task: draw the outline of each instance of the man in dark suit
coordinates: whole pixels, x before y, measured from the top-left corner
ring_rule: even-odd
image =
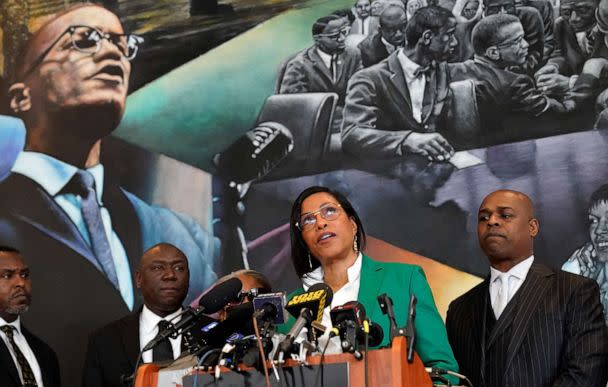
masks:
[[[61,387],[58,361],[55,352],[44,342],[29,332],[21,322],[20,315],[29,309],[31,298],[31,282],[30,271],[19,251],[11,247],[5,246],[0,246],[0,384],[4,387],[34,387],[43,385],[47,387]],[[53,318],[60,318],[63,316],[53,316]]]
[[[338,132],[342,119],[342,114],[348,81],[354,73],[361,69],[361,62],[359,53],[356,48],[347,48],[344,43],[349,30],[346,20],[336,15],[330,15],[318,19],[312,26],[312,33],[314,41],[314,45],[300,52],[286,63],[284,73],[280,81],[279,94],[326,92],[332,92],[338,94],[338,101],[333,120],[333,131]]]
[[[26,43],[9,90],[10,110],[24,121],[26,128],[26,146],[13,165],[12,174],[0,184],[0,243],[11,244],[20,249],[29,259],[32,270],[44,274],[37,282],[41,305],[28,314],[26,322],[49,342],[59,355],[66,385],[75,385],[80,382],[79,367],[88,333],[101,322],[119,318],[138,306],[139,301],[131,276],[144,250],[160,242],[171,242],[188,255],[190,268],[201,274],[191,280],[189,298],[193,299],[216,279],[213,269],[220,244],[192,219],[163,208],[152,206],[120,187],[100,162],[101,140],[116,128],[124,113],[130,73],[130,61],[135,56],[141,38],[125,33],[119,19],[105,8],[91,4],[81,4],[71,7],[49,20]],[[62,316],[50,321],[49,316]]]
[[[361,55],[361,59],[363,67],[368,67],[380,62],[398,49],[404,46],[405,40],[405,28],[407,23],[406,12],[402,7],[390,6],[385,9],[381,15],[379,24],[378,31],[364,39],[358,46]]]
[[[442,161],[449,159],[453,153],[453,148],[445,137],[445,106],[449,99],[448,79],[445,62],[457,44],[454,34],[456,21],[451,12],[438,6],[421,7],[409,21],[406,28],[406,47],[393,53],[385,60],[354,75],[349,83],[341,133],[343,150],[361,157],[372,157],[381,158],[402,157],[409,154],[417,154],[430,159]]]
[[[536,262],[533,253],[533,240],[539,230],[539,221],[535,219],[532,201],[525,195],[517,191],[501,190],[492,193],[485,198],[479,210],[477,231],[481,248],[487,256],[491,265],[490,274],[482,283],[452,302],[448,309],[446,323],[449,339],[462,373],[468,376],[474,385],[521,387],[577,386],[604,387],[608,380],[608,331],[604,323],[597,282],[584,277],[551,269]]]
[[[448,65],[451,81],[471,79],[475,82],[477,102],[483,131],[472,146],[486,146],[493,143],[502,143],[521,135],[502,127],[509,115],[520,113],[533,117],[539,116],[546,112],[555,111],[561,112],[565,110],[561,103],[542,94],[535,86],[531,77],[524,74],[517,74],[507,69],[516,66],[520,66],[526,62],[529,45],[525,39],[524,31],[520,21],[517,17],[507,14],[496,14],[484,18],[477,23],[472,32],[472,42],[475,52],[475,58],[461,63],[452,63]]]
[[[188,261],[185,255],[172,244],[159,244],[146,251],[141,259],[139,267],[135,274],[137,286],[142,292],[144,303],[137,311],[107,325],[90,334],[83,374],[82,387],[117,387],[124,386],[121,379],[132,374],[141,349],[158,334],[161,325],[180,314],[182,310],[182,305],[188,291],[189,275]],[[181,335],[176,338],[167,339],[159,344],[153,349],[143,353],[142,358],[143,362],[175,360],[182,351]]]

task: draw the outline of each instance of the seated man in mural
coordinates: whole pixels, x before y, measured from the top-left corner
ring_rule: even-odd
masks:
[[[602,34],[598,29],[595,16],[599,0],[562,0],[560,4],[560,16],[555,20],[554,32],[556,47],[548,62],[535,75],[537,86],[546,94],[557,96],[563,96],[573,86],[582,70],[584,64],[587,59],[601,57],[608,58],[608,50],[604,44]]]
[[[341,135],[343,150],[360,157],[391,158],[416,154],[432,160],[445,161],[453,155],[454,150],[447,139],[445,119],[449,97],[448,77],[446,61],[457,45],[454,33],[456,22],[450,11],[436,6],[420,8],[408,22],[406,29],[406,47],[396,51],[385,60],[354,75],[349,83]]]
[[[527,75],[515,73],[507,69],[526,63],[529,46],[524,36],[524,31],[520,21],[517,17],[507,14],[496,14],[484,18],[477,23],[472,32],[472,43],[475,50],[475,58],[461,63],[449,63],[450,80],[455,81],[473,79],[476,85],[476,94],[482,129],[484,130],[479,139],[479,146],[485,146],[494,143],[504,142],[508,140],[505,136],[517,136],[517,133],[504,133],[504,120],[514,113],[522,113],[534,117],[550,111],[562,112],[566,110],[561,103],[542,94],[535,86],[532,78]]]
[[[381,15],[378,30],[377,32],[369,36],[358,45],[360,52],[363,67],[368,67],[377,63],[383,60],[398,49],[404,46],[405,40],[405,29],[407,21],[405,10],[400,7],[391,6],[385,9]]]
[[[502,13],[510,14],[516,16],[520,21],[524,31],[524,38],[529,44],[527,57],[525,63],[516,67],[515,70],[522,73],[526,73],[531,75],[544,64],[544,31],[543,20],[538,10],[532,7],[526,7],[524,6],[516,7],[514,0],[484,0],[484,17],[495,14]]]
[[[191,300],[216,279],[214,268],[219,247],[216,239],[188,217],[148,204],[120,187],[100,164],[101,140],[117,127],[124,112],[132,60],[142,39],[125,33],[118,18],[106,9],[92,4],[81,4],[69,8],[42,25],[25,45],[9,93],[10,110],[24,121],[26,128],[26,150],[20,154],[9,177],[0,184],[0,242],[14,245],[29,257],[32,271],[44,274],[37,281],[40,305],[28,317],[28,324],[57,349],[67,385],[75,385],[80,379],[77,374],[88,332],[103,322],[124,316],[140,302],[131,276],[144,250],[160,242],[169,242],[187,254],[193,275],[188,296]],[[61,316],[56,320],[49,320],[49,316]]]
[[[589,230],[590,241],[586,243],[574,252],[571,256],[562,266],[562,270],[585,276],[593,279],[597,281],[600,287],[601,299],[604,309],[604,317],[608,325],[608,184],[605,184],[596,190],[591,196],[588,208]]]
[[[279,94],[325,92],[332,92],[338,94],[338,101],[333,124],[334,132],[339,131],[348,81],[354,73],[361,69],[361,62],[358,50],[345,47],[345,40],[349,30],[346,20],[336,15],[330,15],[318,19],[312,26],[312,34],[314,41],[314,45],[300,52],[286,63],[284,72],[280,81]]]

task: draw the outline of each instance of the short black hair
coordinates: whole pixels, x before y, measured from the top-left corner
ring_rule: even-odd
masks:
[[[472,31],[472,44],[475,54],[481,56],[485,55],[486,50],[490,47],[500,43],[498,40],[500,30],[506,26],[516,23],[521,23],[519,19],[516,16],[507,14],[497,14],[483,17],[475,26]]]
[[[439,32],[441,28],[447,24],[450,18],[455,19],[455,16],[448,10],[442,7],[434,6],[429,6],[418,9],[407,23],[405,32],[407,44],[409,48],[415,47],[425,31],[430,29],[435,34]]]
[[[291,256],[295,271],[300,278],[305,274],[319,267],[320,263],[314,256],[310,255],[312,268],[308,264],[309,251],[299,229],[296,225],[300,219],[301,207],[304,200],[308,197],[316,193],[322,192],[330,194],[337,200],[341,207],[349,217],[353,219],[357,226],[356,235],[360,251],[364,248],[366,241],[366,237],[362,223],[358,215],[352,205],[344,195],[337,191],[323,186],[313,186],[302,191],[292,205],[290,221]]]
[[[331,15],[336,15],[342,18],[347,18],[351,24],[355,21],[356,17],[355,16],[350,8],[345,8],[347,9],[342,9],[334,11]]]
[[[253,278],[257,282],[265,289],[269,292],[272,292],[272,287],[268,278],[262,273],[255,270],[245,269],[241,269],[226,275],[222,277],[216,281],[215,286],[216,286],[232,278],[235,278],[241,275]]]
[[[589,203],[588,209],[591,210],[593,207],[602,202],[608,203],[608,184],[603,184],[605,185],[600,186],[597,190],[593,192],[590,198]]]
[[[7,253],[14,253],[21,254],[21,251],[13,247],[5,245],[0,245],[0,253],[4,252]]]
[[[327,26],[331,21],[340,19],[344,17],[336,14],[331,14],[333,15],[324,16],[316,20],[312,27],[312,33],[313,37],[317,35],[322,34]]]

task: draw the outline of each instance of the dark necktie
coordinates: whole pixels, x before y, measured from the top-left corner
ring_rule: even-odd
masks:
[[[361,34],[366,35],[365,26],[365,20],[367,19],[360,19],[361,23]]]
[[[23,387],[36,387],[37,383],[29,363],[28,362],[18,346],[16,344],[14,340],[13,333],[14,327],[9,325],[4,325],[0,327],[0,328],[6,335],[10,343],[13,348],[14,353],[20,368],[23,381]]]
[[[337,55],[332,55],[331,57],[330,68],[330,72],[332,76],[332,82],[335,84],[337,80]]]
[[[97,260],[101,266],[107,277],[116,288],[120,290],[118,280],[109,242],[107,238],[101,215],[100,208],[97,201],[94,178],[91,173],[83,170],[78,170],[66,187],[66,191],[79,195],[81,198],[81,209],[84,222],[89,235],[92,249]]]
[[[160,362],[169,360],[173,360],[173,350],[169,338],[165,338],[165,339],[161,341],[158,345],[153,348],[153,362]],[[159,333],[167,329],[169,323],[164,320],[160,320],[158,324],[159,329]]]

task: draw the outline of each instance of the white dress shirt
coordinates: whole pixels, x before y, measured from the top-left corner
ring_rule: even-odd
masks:
[[[357,23],[359,33],[363,35],[369,35],[370,33],[370,24],[371,16],[370,18],[369,16],[364,19],[362,19],[358,17],[356,18],[353,24]]]
[[[77,171],[78,168],[46,154],[28,151],[22,151],[12,167],[12,172],[21,174],[31,179],[42,187],[64,211],[72,221],[86,242],[90,245],[90,238],[83,218],[81,209],[82,205],[80,196],[61,192]],[[111,250],[122,297],[129,309],[133,310],[134,298],[129,261],[121,241],[113,229],[111,216],[102,201],[104,182],[104,168],[102,163],[86,170],[94,176],[97,200],[100,207],[102,220]],[[96,267],[101,271],[101,267]]]
[[[414,75],[417,69],[421,67],[421,66],[414,62],[406,56],[403,49],[401,49],[398,54],[398,58],[404,73],[407,87],[410,95],[413,117],[418,123],[422,123],[422,110],[425,86],[426,86],[426,77],[424,73],[419,74],[418,76]]]
[[[333,294],[331,306],[324,309],[321,323],[328,328],[325,334],[318,340],[321,351],[327,342],[329,333],[329,329],[333,327],[330,315],[330,310],[336,306],[340,306],[350,301],[357,301],[360,285],[360,277],[362,262],[362,255],[360,252],[354,263],[347,270],[348,282],[341,288]],[[304,275],[302,279],[304,291],[307,291],[314,284],[322,282],[324,277],[323,269],[320,265],[318,268],[311,272]],[[339,337],[335,337],[329,344],[327,349],[326,354],[337,353],[342,353]]]
[[[500,315],[506,306],[510,301],[521,286],[526,278],[534,259],[533,255],[514,266],[504,274],[507,274],[508,282],[508,289],[505,307],[497,313],[496,308],[496,302],[501,282],[496,279],[503,273],[492,267],[490,267],[490,287],[489,289],[492,306],[496,314]]]
[[[14,321],[10,323],[6,322],[3,318],[0,317],[0,326],[10,325],[14,327],[13,336],[15,343],[19,348],[28,362],[36,380],[38,387],[43,387],[43,381],[39,364],[33,352],[26,339],[21,332],[20,316]],[[22,371],[18,362],[12,345],[4,332],[0,331],[0,336],[11,354],[14,364],[18,371],[21,382],[23,382]]]
[[[162,320],[170,321],[174,324],[180,321],[181,317],[172,321],[172,319],[182,313],[182,308],[171,314],[162,318],[151,311],[144,305],[140,315],[139,334],[140,350],[144,348],[149,342],[155,338],[158,333],[158,323]],[[180,333],[176,338],[169,338],[173,351],[173,358],[177,359],[181,353],[181,341],[182,337]],[[148,350],[142,354],[142,362],[149,363],[153,361],[153,350]]]

